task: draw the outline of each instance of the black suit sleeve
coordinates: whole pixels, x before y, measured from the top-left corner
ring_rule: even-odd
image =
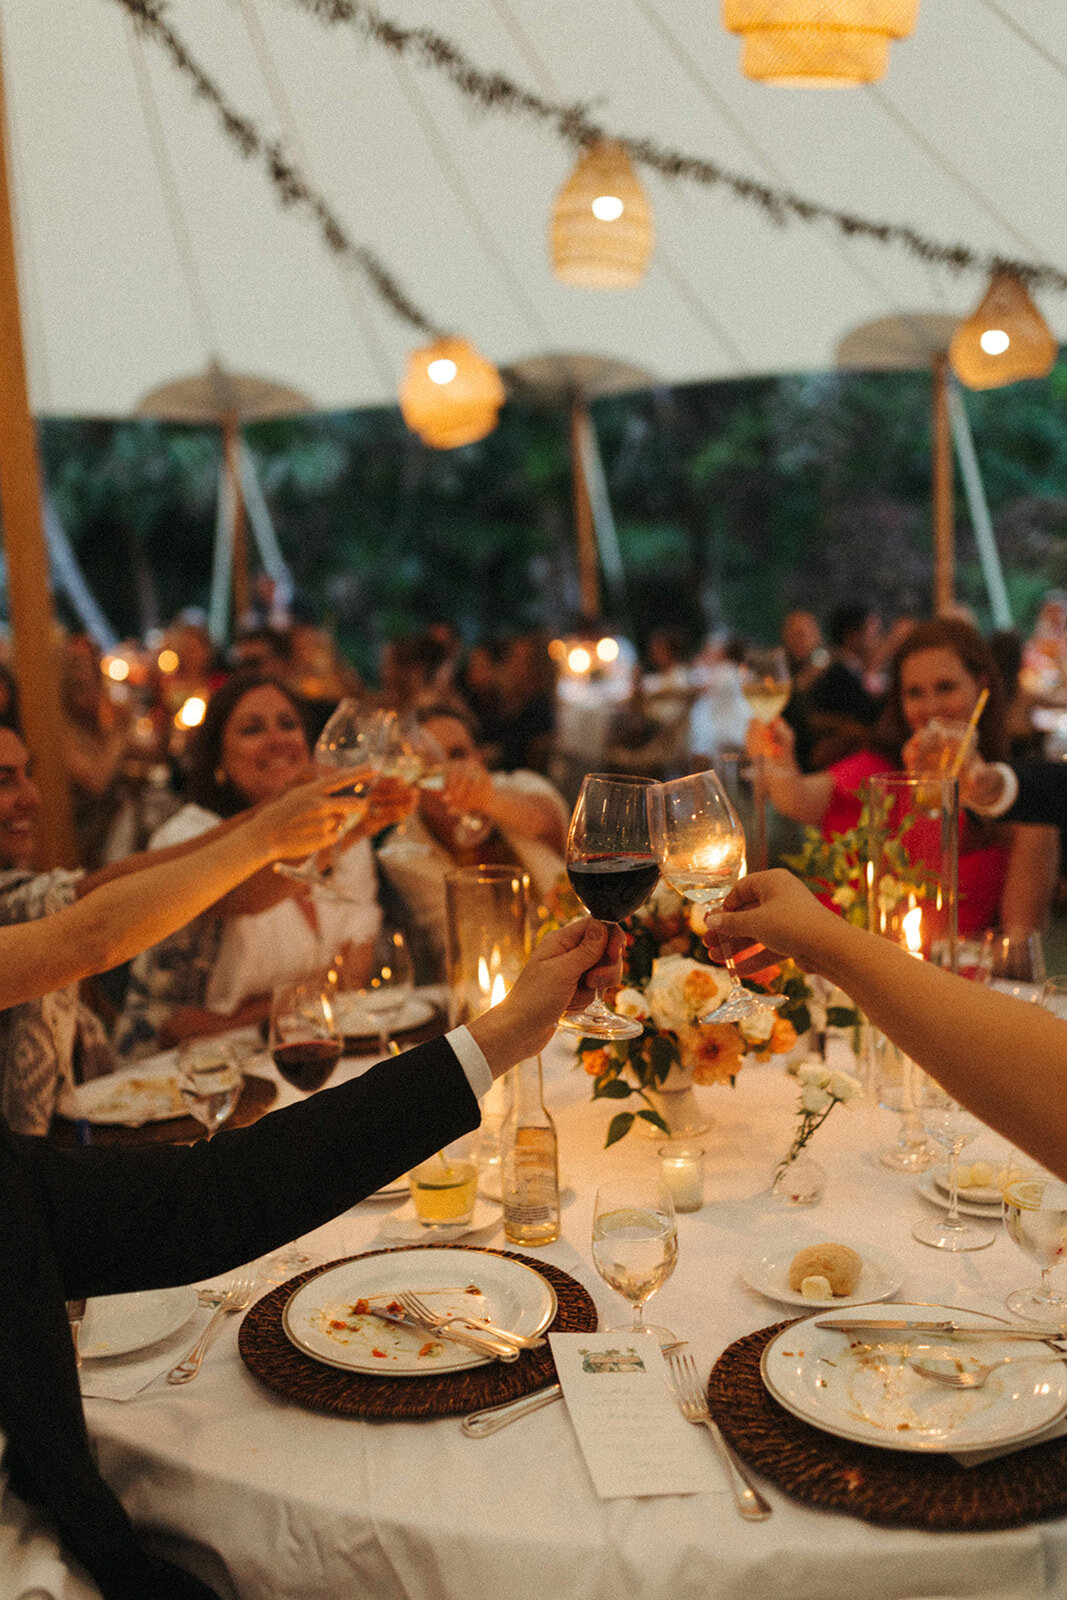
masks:
[[[1005,820],[1013,822],[1047,824],[1067,829],[1067,762],[1030,760],[1013,764],[1019,783],[1019,792],[1015,802],[1005,814]]]

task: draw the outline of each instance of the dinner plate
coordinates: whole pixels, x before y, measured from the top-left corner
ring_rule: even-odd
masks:
[[[1067,1410],[1067,1366],[1051,1358],[1047,1366],[1029,1362],[999,1368],[980,1389],[954,1390],[922,1376],[909,1365],[908,1355],[950,1359],[966,1354],[987,1362],[1021,1354],[1017,1342],[986,1339],[969,1344],[963,1336],[939,1342],[935,1334],[841,1334],[816,1327],[814,1318],[791,1324],[767,1343],[761,1361],[761,1376],[770,1395],[795,1416],[826,1433],[890,1450],[926,1453],[956,1453],[1015,1444],[1045,1429]],[[961,1308],[896,1303],[892,1315],[925,1320],[960,1318]],[[1008,1328],[1003,1318],[966,1310],[963,1315],[977,1325]],[[817,1313],[820,1320],[850,1312]],[[864,1338],[883,1342],[862,1344]]]
[[[923,1197],[944,1210],[949,1208],[949,1194],[937,1183],[936,1168],[925,1172],[917,1179],[917,1186]],[[991,1222],[999,1220],[1001,1205],[999,1195],[996,1204],[981,1204],[969,1198],[965,1198],[967,1191],[960,1190],[958,1200],[958,1208],[961,1213],[981,1217]]]
[[[155,1344],[177,1332],[191,1319],[199,1304],[197,1292],[191,1285],[94,1298],[88,1299],[78,1338],[78,1351],[83,1360],[123,1355]]]
[[[190,1114],[179,1092],[176,1052],[171,1051],[139,1063],[136,1067],[109,1074],[64,1091],[56,1108],[60,1115],[71,1120],[85,1120],[92,1124],[138,1127],[148,1123],[184,1117]]]
[[[324,1271],[295,1291],[283,1311],[283,1331],[298,1349],[331,1367],[384,1376],[430,1376],[486,1364],[491,1359],[463,1347],[388,1324],[371,1316],[351,1313],[360,1298],[384,1307],[401,1291],[412,1290],[443,1316],[471,1313],[516,1332],[533,1335],[547,1327],[555,1315],[557,1303],[554,1289],[538,1272],[522,1263],[489,1252],[439,1247],[363,1256]]]
[[[356,994],[341,994],[332,1002],[336,1022],[346,1040],[363,1040],[377,1044],[379,1036],[377,1028],[369,1023],[366,1013],[361,1010]],[[434,1015],[438,1007],[429,999],[417,995],[410,998],[389,1022],[386,1031],[391,1038],[424,1026]]]
[[[808,1307],[842,1307],[889,1299],[899,1291],[903,1280],[903,1270],[893,1256],[860,1241],[835,1238],[834,1242],[846,1244],[862,1257],[863,1267],[856,1290],[852,1296],[811,1299],[789,1286],[789,1267],[799,1249],[826,1242],[825,1237],[810,1233],[775,1237],[767,1241],[762,1249],[744,1262],[740,1270],[743,1281],[751,1288],[774,1301]]]

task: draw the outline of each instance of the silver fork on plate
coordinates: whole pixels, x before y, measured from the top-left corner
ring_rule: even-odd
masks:
[[[704,1425],[710,1432],[721,1462],[726,1471],[738,1510],[747,1520],[763,1520],[771,1515],[772,1508],[759,1492],[737,1460],[710,1414],[705,1395],[701,1387],[692,1357],[687,1352],[672,1352],[668,1356],[671,1386],[682,1414],[691,1423]]]
[[[416,1317],[430,1323],[437,1329],[442,1329],[456,1323],[464,1324],[509,1343],[519,1349],[544,1347],[544,1337],[529,1336],[503,1329],[484,1319],[462,1314],[457,1314],[444,1318],[438,1317],[414,1291],[405,1291],[398,1296],[399,1302]]]
[[[422,1328],[444,1339],[468,1346],[484,1355],[495,1356],[502,1361],[515,1361],[519,1354],[519,1347],[503,1334],[476,1331],[472,1328],[457,1328],[452,1326],[453,1318],[444,1319],[437,1316],[416,1296],[406,1292],[396,1295],[397,1300],[408,1317]]]
[[[257,1285],[257,1275],[246,1273],[234,1278],[227,1287],[215,1311],[198,1339],[183,1360],[167,1373],[167,1382],[176,1385],[191,1381],[197,1375],[209,1343],[221,1319],[227,1314],[244,1310],[255,1292]]]

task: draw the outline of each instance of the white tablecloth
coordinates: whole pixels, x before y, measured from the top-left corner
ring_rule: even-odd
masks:
[[[1067,1520],[986,1534],[893,1531],[798,1505],[771,1488],[774,1516],[764,1524],[744,1524],[724,1494],[604,1502],[596,1499],[563,1406],[557,1403],[483,1441],[468,1440],[453,1417],[429,1422],[375,1423],[318,1416],[286,1403],[261,1387],[241,1363],[234,1318],[227,1319],[195,1383],[176,1390],[159,1383],[128,1403],[86,1402],[102,1468],[137,1521],[155,1529],[172,1547],[220,1552],[239,1600],[402,1600],[499,1600],[530,1596],[557,1600],[914,1600],[946,1596],[1004,1600],[1067,1595]],[[796,1084],[775,1064],[745,1066],[735,1087],[698,1091],[716,1126],[705,1138],[709,1173],[704,1210],[679,1217],[680,1258],[673,1277],[651,1303],[650,1316],[687,1339],[702,1375],[731,1340],[792,1313],[743,1285],[738,1267],[774,1233],[796,1228],[875,1245],[897,1257],[904,1271],[902,1297],[1001,1312],[1004,1293],[1036,1277],[1036,1268],[1001,1234],[991,1249],[954,1256],[922,1247],[909,1236],[914,1221],[932,1213],[913,1182],[879,1166],[875,1152],[894,1138],[896,1118],[866,1103],[836,1108],[810,1149],[830,1173],[821,1207],[787,1216],[769,1202],[765,1189],[774,1158],[789,1144]],[[545,1058],[549,1099],[557,1117],[565,1192],[563,1239],[540,1253],[587,1285],[604,1320],[618,1321],[622,1303],[595,1275],[588,1245],[595,1183],[654,1158],[655,1143],[635,1134],[605,1153],[604,1131],[617,1103],[589,1103],[589,1083],[557,1041]],[[303,1242],[325,1260],[377,1246],[386,1204],[368,1201]],[[470,1242],[503,1245],[499,1228]],[[709,1482],[718,1469],[708,1440]]]

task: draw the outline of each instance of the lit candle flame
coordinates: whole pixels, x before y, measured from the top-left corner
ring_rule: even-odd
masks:
[[[921,918],[921,908],[917,906],[903,916],[902,925],[906,946],[910,954],[921,957],[922,953]]]
[[[508,985],[506,984],[502,973],[498,973],[493,981],[490,999],[490,1005],[494,1006],[504,999],[508,991]]]

